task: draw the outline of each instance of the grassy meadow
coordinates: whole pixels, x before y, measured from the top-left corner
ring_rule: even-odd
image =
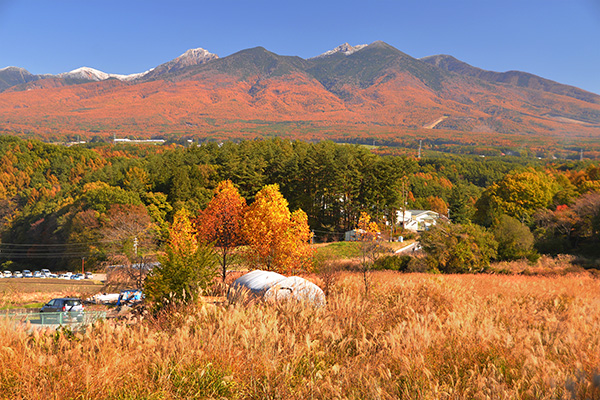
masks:
[[[23,399],[183,399],[191,398],[274,399],[400,399],[600,399],[600,280],[586,273],[555,276],[491,275],[438,275],[373,272],[369,297],[365,297],[362,278],[358,274],[346,272],[339,275],[325,307],[317,309],[296,304],[270,304],[260,303],[225,305],[202,303],[132,325],[108,320],[82,333],[16,330],[6,323],[0,323],[0,398]]]

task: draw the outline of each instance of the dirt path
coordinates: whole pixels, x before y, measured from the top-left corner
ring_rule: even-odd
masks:
[[[448,116],[443,116],[431,123],[423,126],[423,128],[428,129],[432,129],[434,128],[440,123],[444,120],[448,118]]]

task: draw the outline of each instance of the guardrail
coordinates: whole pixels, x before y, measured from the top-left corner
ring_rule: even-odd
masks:
[[[68,312],[26,313],[2,313],[0,316],[18,325],[25,325],[30,324],[31,327],[40,327],[38,328],[52,327],[57,328],[61,326],[66,326],[74,328],[84,327],[106,317],[106,311],[84,311],[82,312]]]

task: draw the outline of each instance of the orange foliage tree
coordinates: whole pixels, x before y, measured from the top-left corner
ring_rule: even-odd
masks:
[[[357,229],[359,236],[360,264],[361,272],[363,276],[363,280],[365,287],[365,294],[368,295],[369,287],[369,272],[376,261],[382,249],[381,240],[379,229],[376,223],[372,221],[370,215],[365,212],[361,212]]]
[[[288,203],[279,191],[279,185],[266,185],[262,190],[258,192],[253,203],[249,206],[244,218],[243,231],[248,247],[246,254],[248,260],[252,266],[261,266],[268,270],[272,270],[280,272],[289,272],[295,269],[304,269],[309,265],[310,257],[310,249],[309,242],[312,236],[308,224],[307,214],[300,210],[291,213],[288,207]]]
[[[447,215],[448,213],[448,207],[445,201],[441,198],[437,196],[429,196],[426,200],[430,210],[437,212],[439,214],[443,215]]]
[[[246,203],[245,199],[241,196],[231,181],[227,180],[219,183],[215,190],[215,194],[207,206],[205,210],[201,212],[196,220],[196,228],[198,233],[198,237],[201,242],[214,244],[221,268],[222,281],[226,279],[227,266],[237,247],[243,243],[242,228],[242,224]]]

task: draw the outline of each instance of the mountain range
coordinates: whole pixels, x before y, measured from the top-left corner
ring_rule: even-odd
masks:
[[[216,140],[276,136],[314,140],[328,138],[340,141],[376,141],[381,144],[414,146],[417,141],[424,140],[432,146],[513,147],[525,146],[536,151],[575,151],[582,147],[595,152],[600,151],[600,95],[519,71],[497,72],[483,70],[444,54],[416,59],[379,40],[368,45],[351,46],[347,43],[311,59],[279,55],[260,47],[246,49],[222,58],[203,49],[193,49],[172,60],[143,73],[128,75],[109,74],[87,67],[56,75],[34,75],[21,68],[9,67],[0,70],[0,132],[34,135],[44,139],[55,140],[76,135],[83,138],[120,136],[145,137],[189,137]]]

